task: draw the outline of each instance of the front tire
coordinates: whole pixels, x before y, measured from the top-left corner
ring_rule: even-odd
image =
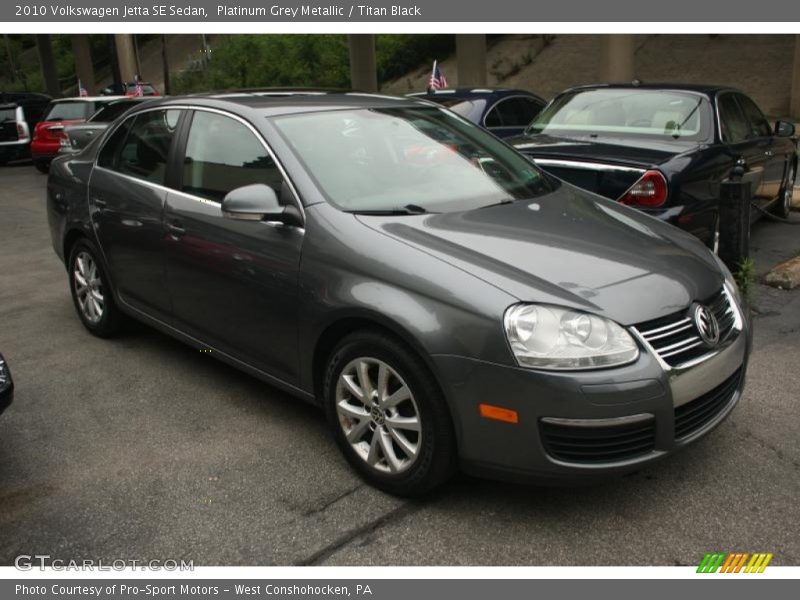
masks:
[[[101,337],[111,337],[120,331],[123,317],[115,303],[108,279],[98,258],[99,254],[96,246],[89,240],[84,238],[75,243],[70,253],[68,267],[71,294],[75,308],[82,323],[92,334]]]
[[[796,175],[796,168],[794,164],[790,164],[786,179],[786,181],[782,190],[780,199],[776,204],[773,212],[778,216],[784,218],[788,218],[792,209],[794,188]]]
[[[329,424],[339,447],[352,467],[369,483],[389,493],[401,496],[417,496],[427,493],[448,479],[456,469],[455,437],[450,416],[439,386],[425,364],[403,344],[390,335],[376,331],[362,331],[349,335],[335,348],[328,362],[323,385],[324,401]]]

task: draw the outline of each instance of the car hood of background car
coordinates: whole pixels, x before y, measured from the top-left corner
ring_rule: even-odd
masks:
[[[357,216],[363,224],[449,263],[522,300],[563,305],[602,315],[628,326],[682,310],[694,300],[709,298],[721,287],[723,278],[712,256],[698,240],[675,228],[633,210],[567,185],[560,185],[556,191],[530,201],[521,201],[462,212],[406,216]]]
[[[505,140],[519,151],[534,157],[571,160],[580,160],[590,162],[608,162],[646,168],[663,163],[677,155],[696,150],[701,144],[695,141],[620,138],[600,137],[591,139],[584,137],[579,138],[557,137],[544,134],[525,134]]]

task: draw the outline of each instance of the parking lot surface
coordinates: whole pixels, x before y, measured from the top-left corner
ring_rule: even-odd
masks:
[[[349,469],[330,438],[321,412],[142,325],[111,341],[94,338],[81,326],[71,304],[65,270],[52,250],[45,215],[45,178],[28,165],[0,169],[0,349],[10,364],[16,384],[15,403],[0,418],[0,564],[10,565],[18,554],[46,554],[59,559],[186,559],[198,565],[346,564],[351,565],[697,565],[707,551],[773,552],[773,564],[800,564],[800,290],[788,292],[757,286],[755,344],[744,398],[728,420],[705,439],[677,455],[632,475],[594,487],[548,488],[512,485],[459,477],[429,499],[410,501],[390,497],[364,485]],[[800,254],[800,229],[762,221],[754,226],[753,247],[761,270],[760,247],[770,250],[769,261]]]

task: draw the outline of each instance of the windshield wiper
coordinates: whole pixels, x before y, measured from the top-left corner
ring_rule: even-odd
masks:
[[[354,214],[367,215],[415,215],[426,214],[430,211],[421,206],[413,204],[408,204],[402,207],[397,207],[389,209],[372,209],[356,210],[346,211]]]
[[[494,203],[490,204],[479,207],[477,208],[482,209],[483,209],[497,206],[511,204],[515,202],[515,200],[509,199],[504,199]]]

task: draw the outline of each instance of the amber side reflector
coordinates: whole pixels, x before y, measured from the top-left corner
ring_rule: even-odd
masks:
[[[480,415],[485,418],[514,424],[518,423],[519,420],[517,411],[487,404],[479,404]]]

